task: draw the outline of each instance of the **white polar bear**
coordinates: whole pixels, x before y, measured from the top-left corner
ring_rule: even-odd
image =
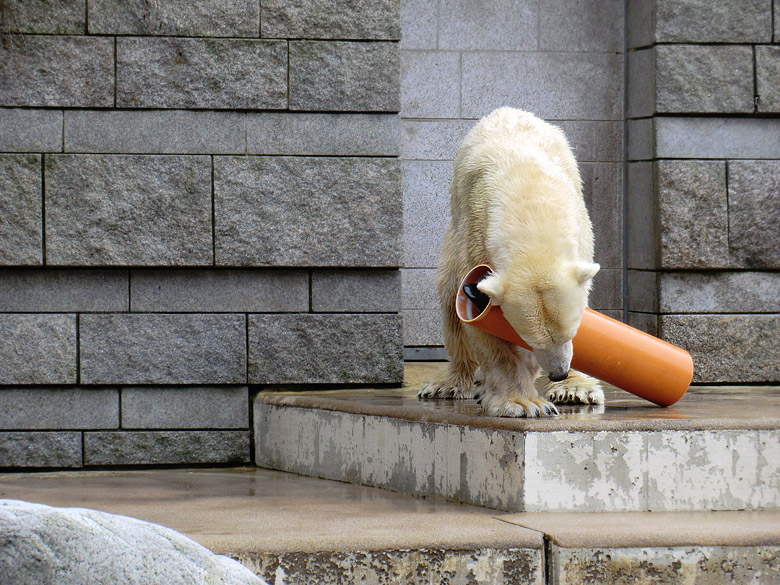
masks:
[[[593,278],[600,268],[593,261],[593,232],[581,191],[581,181],[574,157],[562,131],[526,112],[502,107],[481,120],[466,136],[457,154],[451,193],[451,222],[445,236],[436,280],[443,313],[446,348],[451,360],[447,372],[422,387],[418,395],[422,398],[478,398],[489,416],[533,417],[558,413],[553,403],[604,404],[603,392],[597,380],[570,370],[572,340],[579,327]],[[530,352],[460,322],[455,311],[455,297],[462,279],[477,264],[491,264],[493,271],[477,287],[501,307],[505,318],[534,351]],[[534,384],[540,365],[552,380],[545,389],[545,399],[538,397]],[[482,383],[475,386],[475,373],[479,365],[482,373]]]

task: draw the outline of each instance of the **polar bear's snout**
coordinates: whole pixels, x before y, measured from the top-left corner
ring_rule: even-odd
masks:
[[[569,371],[573,354],[573,349],[572,342],[570,341],[565,344],[548,349],[534,348],[534,354],[540,367],[544,370],[550,380],[554,382],[561,381],[567,378]]]

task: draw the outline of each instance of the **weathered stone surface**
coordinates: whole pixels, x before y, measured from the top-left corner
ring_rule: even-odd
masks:
[[[63,314],[0,314],[0,384],[71,384],[77,382],[76,316]]]
[[[415,269],[410,268],[401,270],[402,284],[401,282],[402,305],[404,309],[439,309],[439,301],[436,288],[436,270],[432,269]]]
[[[624,15],[624,0],[588,0],[584,2],[577,0],[553,0],[540,5],[539,20],[539,49],[549,51],[610,51],[617,52],[623,50]],[[519,33],[513,31],[509,34],[513,37]]]
[[[660,309],[660,301],[659,284],[660,276],[666,276],[656,271],[638,270],[629,270],[627,274],[627,278],[628,310],[633,311],[651,313],[658,313]],[[680,300],[686,304],[688,300],[683,293]],[[680,273],[682,278],[695,273]],[[683,310],[675,312],[688,312],[687,310]]]
[[[474,121],[456,119],[418,120],[403,118],[401,122],[401,158],[405,160],[454,160],[458,148],[463,139],[474,123]]]
[[[240,109],[283,109],[287,107],[287,46],[285,42],[256,40],[119,37],[117,41],[117,103],[118,107]]]
[[[114,39],[100,37],[32,35],[16,38],[10,43],[0,45],[0,105],[21,106],[103,107],[114,105]]]
[[[662,45],[656,47],[656,110],[665,113],[684,113],[691,112],[724,113],[737,112],[752,113],[754,109],[753,66],[753,49],[748,46],[709,45],[705,46],[683,45]]]
[[[316,270],[312,272],[311,297],[312,311],[317,312],[399,312],[401,305],[400,271],[382,271],[344,270],[332,271]]]
[[[400,108],[399,94],[400,62],[397,42],[375,42],[371,43],[332,41],[289,41],[289,104],[291,110],[368,111],[398,112]]]
[[[62,112],[50,110],[3,108],[0,111],[0,151],[19,152],[58,152],[62,150],[62,138],[63,116]]]
[[[432,52],[406,52],[401,67],[401,108],[404,118],[459,118],[460,53],[454,52],[430,51]]]
[[[0,14],[0,29],[4,34],[13,33],[63,34],[84,34],[86,30],[85,24],[86,0],[12,0],[3,4]]]
[[[656,112],[655,61],[655,51],[652,48],[629,52],[627,58],[627,85],[624,89],[627,93],[626,109],[628,118],[651,116]]]
[[[704,158],[775,159],[780,158],[780,119],[766,118],[721,118],[699,117],[661,117],[654,120],[655,130],[656,156],[660,158]]]
[[[772,34],[772,17],[770,8],[766,0],[727,0],[714,4],[705,0],[661,0],[655,3],[655,38],[657,42],[670,43],[731,43],[770,42]]]
[[[246,359],[245,316],[229,314],[89,314],[80,316],[80,362],[82,383],[89,384],[193,384],[246,383]]]
[[[404,203],[403,242],[403,266],[409,268],[437,267],[442,242],[449,222],[449,188],[452,178],[452,163],[448,161],[402,161],[402,178]]]
[[[84,465],[191,464],[205,463],[218,464],[244,464],[250,462],[250,437],[248,431],[212,431],[107,431],[85,432],[84,437]]]
[[[404,343],[405,346],[440,346],[444,344],[442,318],[441,311],[438,309],[403,309]]]
[[[402,34],[400,42],[401,49],[435,49],[437,40],[438,17],[437,19],[438,5],[422,0],[401,2],[400,14]]]
[[[127,311],[129,307],[128,298],[128,276],[126,271],[95,269],[7,269],[0,272],[0,311],[17,312],[78,312]]]
[[[337,314],[333,315],[299,314],[295,315],[249,315],[249,381],[254,384],[371,383],[399,383],[403,377],[401,317],[396,315]]]
[[[212,263],[211,202],[211,159],[205,156],[48,155],[45,162],[46,188],[46,245],[47,263],[58,265],[203,265]]]
[[[401,37],[400,22],[400,2],[396,0],[342,0],[334,2],[330,0],[306,0],[295,2],[284,0],[263,0],[261,10],[261,36],[265,38],[299,38],[314,39],[397,40]]]
[[[83,508],[58,508],[15,500],[0,500],[0,563],[4,568],[4,580],[19,585],[74,585],[84,583],[117,583],[159,585],[263,585],[263,581],[248,569],[233,559],[215,554],[189,538],[168,528],[136,519]]]
[[[780,232],[777,227],[780,223],[780,161],[732,161],[728,163],[729,183],[728,189],[729,235],[729,246],[733,265],[737,267],[759,268],[780,268]]]
[[[758,112],[780,112],[780,46],[756,46],[756,92],[758,96]]]
[[[0,392],[0,429],[9,430],[114,429],[119,427],[119,392],[115,389],[92,389],[61,387],[50,388],[32,387],[34,388],[7,388]]]
[[[215,157],[214,164],[216,264],[231,266],[398,266],[401,223],[401,200],[398,162],[391,159],[350,158],[258,157]]]
[[[622,162],[623,122],[603,121],[590,121],[568,120],[566,121],[555,121],[554,125],[560,127],[564,132],[578,162]]]
[[[649,0],[631,0],[626,3],[625,9],[626,11],[626,41],[627,49],[633,49],[650,46],[654,43],[654,2]]]
[[[579,167],[583,185],[583,194],[593,227],[595,242],[595,261],[601,264],[602,268],[622,268],[623,234],[622,223],[623,219],[622,198],[622,165],[618,163],[581,163]]]
[[[309,310],[309,275],[303,270],[189,270],[138,270],[132,272],[131,285],[132,310],[152,312],[305,312]]]
[[[712,268],[729,266],[728,234],[729,230],[728,205],[726,187],[725,163],[704,161],[657,161],[656,166],[657,192],[659,216],[661,263],[664,268]]]
[[[42,265],[42,204],[41,157],[37,155],[10,155],[0,155],[0,219],[0,265]]]
[[[660,332],[662,338],[689,351],[692,355],[695,367],[693,381],[708,383],[731,382],[753,383],[780,382],[780,347],[777,343],[777,332],[780,327],[780,314],[757,315],[660,315]]]
[[[627,256],[626,260],[628,268],[656,268],[659,256],[658,245],[659,240],[658,236],[657,207],[655,203],[653,162],[647,162],[627,163],[626,213],[627,231]]]
[[[12,468],[70,468],[82,466],[82,432],[0,432],[0,461],[3,467]]]
[[[661,274],[659,279],[660,293],[660,310],[664,313],[751,313],[774,312],[780,308],[780,273],[774,272],[710,272],[706,273],[669,273]]]
[[[253,0],[237,0],[216,5],[210,0],[166,0],[154,2],[148,2],[144,0],[89,0],[89,34],[147,35],[231,37],[257,37],[259,33],[259,4]]]
[[[616,269],[608,269],[602,268],[593,281],[593,288],[590,294],[588,306],[598,311],[622,309],[623,303],[623,277],[622,270]]]
[[[329,155],[336,156],[397,156],[399,151],[399,119],[396,115],[380,114],[289,113],[264,112],[247,114],[246,128],[247,152],[251,154]]]
[[[438,19],[438,48],[442,50],[508,50],[521,51],[536,50],[538,46],[538,32],[539,6],[534,3],[517,3],[510,0],[499,0],[488,3],[465,2],[461,0],[444,0],[439,4]]]
[[[248,387],[198,387],[179,388],[153,387],[126,387],[121,390],[122,429],[235,429],[248,427]]]
[[[636,161],[649,160],[654,158],[653,153],[654,148],[653,139],[653,118],[644,118],[646,119],[630,120],[627,121],[627,157],[629,161]]]

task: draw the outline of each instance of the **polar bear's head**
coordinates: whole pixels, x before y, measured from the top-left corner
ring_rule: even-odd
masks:
[[[478,284],[478,289],[491,297],[494,305],[500,305],[505,318],[525,342],[532,347],[539,364],[551,380],[555,381],[567,378],[573,353],[571,341],[577,332],[587,303],[592,280],[600,268],[597,263],[576,262],[556,262],[542,266],[525,266],[519,271],[493,272]]]

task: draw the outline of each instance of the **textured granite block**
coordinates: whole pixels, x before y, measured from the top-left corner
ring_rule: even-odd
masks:
[[[654,171],[652,162],[627,163],[626,215],[627,227],[627,256],[626,260],[628,268],[657,268],[659,253],[658,248],[658,228],[656,203],[654,191]]]
[[[780,119],[766,118],[757,119],[741,118],[674,117],[662,117],[654,119],[655,131],[656,156],[660,158],[710,158],[773,159],[780,158]]]
[[[66,388],[32,388],[4,389],[0,391],[0,429],[6,430],[115,429],[119,427],[119,392],[115,389]]]
[[[0,155],[0,215],[0,265],[42,265],[42,196],[41,157],[37,155],[9,155]]]
[[[660,307],[659,279],[662,275],[655,271],[651,271],[629,270],[627,274],[627,281],[628,309],[632,311],[652,313],[659,313]]]
[[[622,162],[623,138],[623,122],[603,121],[575,121],[557,121],[552,123],[563,130],[578,162]]]
[[[396,315],[370,315],[348,314],[321,315],[317,314],[300,314],[296,315],[249,315],[249,381],[254,384],[373,383],[399,383],[403,377],[401,317]]]
[[[82,34],[86,33],[85,18],[86,12],[85,8],[86,0],[13,0],[3,4],[0,14],[0,29],[4,34],[13,33],[63,34]]]
[[[780,233],[777,228],[780,223],[780,161],[729,161],[728,166],[728,209],[729,225],[728,242],[733,265],[737,267],[758,268],[780,268]]]
[[[629,312],[627,323],[631,326],[654,336],[659,337],[659,319],[658,315],[645,313]]]
[[[654,118],[627,120],[627,157],[629,161],[636,161],[649,160],[654,158],[653,130]]]
[[[660,43],[731,43],[770,42],[772,34],[772,16],[769,3],[765,0],[727,0],[714,3],[704,0],[656,0],[655,5],[655,40]]]
[[[455,52],[430,51],[432,52],[406,52],[401,66],[401,108],[404,118],[458,118],[460,111],[459,94],[460,72],[460,54]]]
[[[709,272],[705,273],[669,273],[661,274],[659,280],[660,311],[664,313],[760,313],[777,311],[780,306],[780,273],[774,272]]]
[[[594,279],[593,286],[589,298],[588,306],[598,311],[613,310],[618,310],[623,308],[623,274],[621,269],[608,269],[602,268]]]
[[[248,431],[151,431],[117,432],[106,431],[84,433],[84,465],[195,464],[244,464],[250,462],[250,437]]]
[[[689,351],[692,355],[695,366],[693,381],[704,383],[772,383],[780,381],[780,347],[777,342],[777,332],[780,327],[780,314],[742,315],[660,315],[660,332],[662,338]]]
[[[659,161],[655,163],[659,212],[660,244],[660,260],[663,268],[702,268],[729,267],[729,224],[726,185],[725,163],[705,161]]]
[[[115,111],[111,110],[91,111],[76,111],[65,111],[64,130],[65,152],[100,153],[223,154],[237,153],[242,155],[246,150],[246,122],[244,114],[232,112],[194,111]]]
[[[590,216],[593,227],[595,242],[595,261],[601,264],[602,268],[621,268],[623,264],[623,248],[622,165],[618,163],[582,163],[579,167],[583,183],[583,194]]]
[[[399,93],[399,81],[400,61],[397,43],[389,42],[289,41],[289,105],[291,110],[370,111],[398,112],[400,108]]]
[[[627,58],[627,85],[624,89],[627,93],[626,113],[629,118],[652,116],[656,110],[656,89],[655,85],[656,79],[655,54],[654,49],[644,49],[637,51],[629,51]]]
[[[439,309],[404,309],[402,313],[403,319],[403,324],[404,346],[444,346],[443,324],[441,312]]]
[[[160,0],[152,2],[145,0],[89,0],[89,34],[130,35],[200,36],[217,37],[257,37],[259,33],[259,24],[260,10],[257,0],[236,0],[216,3],[212,0]]]
[[[13,43],[0,45],[0,105],[21,106],[104,107],[114,106],[114,41],[110,38],[63,36],[33,36],[18,37]]]
[[[46,188],[46,245],[47,263],[58,265],[203,265],[212,263],[211,194],[211,159],[206,156],[80,155],[48,155],[45,162]]]
[[[117,314],[99,315],[93,314],[80,316],[80,365],[82,383],[89,384],[227,384],[246,383],[246,356],[245,319],[244,315],[218,314]]]
[[[391,159],[356,158],[252,157],[216,157],[214,162],[215,215],[216,223],[216,264],[231,266],[398,266],[401,225],[401,200],[398,162]]]
[[[82,433],[78,432],[0,432],[0,467],[13,468],[73,468],[82,466]]]
[[[400,20],[400,0],[314,0],[305,0],[294,2],[286,0],[263,0],[261,8],[261,37],[268,38],[341,39],[370,40],[397,40],[401,37]]]
[[[0,272],[0,311],[13,312],[95,312],[128,311],[128,271],[95,269],[7,269]]]
[[[402,283],[401,281],[402,307],[405,309],[439,309],[439,301],[436,288],[436,269],[402,269],[401,271]]]
[[[543,51],[607,51],[618,52],[623,50],[624,15],[624,0],[551,0],[540,5],[539,22],[539,48]]]
[[[330,271],[316,270],[312,272],[311,293],[311,309],[315,312],[399,312],[401,304],[401,280],[399,271],[383,271],[344,270]]]
[[[403,268],[432,268],[437,266],[441,246],[449,221],[449,188],[452,177],[453,164],[448,161],[402,161],[402,176],[404,203],[403,248]]]
[[[0,314],[0,384],[74,384],[77,380],[76,316],[63,314]]]
[[[58,111],[46,110],[3,108],[0,112],[0,151],[27,152],[58,152],[62,150],[63,113]]]
[[[658,112],[669,113],[701,112],[708,113],[728,113],[735,112],[752,113],[754,108],[753,65],[753,52],[750,46],[709,46],[664,45],[656,47],[656,107]]]
[[[131,311],[164,312],[284,312],[294,311],[305,312],[309,310],[309,274],[301,270],[278,271],[272,270],[190,270],[134,270],[131,275]]]
[[[479,50],[524,51],[538,49],[538,4],[530,2],[515,2],[511,0],[495,0],[488,3],[463,0],[443,0],[439,3],[438,48],[442,50]]]
[[[117,39],[117,103],[118,107],[240,109],[283,109],[287,107],[287,46],[286,42],[253,40],[128,37]]]
[[[623,110],[622,71],[622,56],[613,53],[464,53],[462,59],[462,117],[480,118],[498,107],[507,105],[531,111],[546,119],[621,120]],[[524,83],[516,83],[521,78]]]
[[[633,49],[646,47],[653,44],[655,39],[654,32],[653,12],[654,8],[654,0],[627,0],[625,7],[626,15],[626,49]]]
[[[780,112],[780,46],[755,46],[756,70],[756,92],[759,97],[758,104],[758,112]]]
[[[402,0],[400,10],[401,27],[403,32],[400,42],[401,49],[436,49],[438,23],[437,12],[438,8],[437,4],[426,0]]]
[[[475,122],[471,120],[455,120],[451,119],[431,120],[417,120],[403,118],[401,122],[401,158],[405,160],[441,160],[450,161],[454,160],[458,148],[463,139]]]
[[[122,429],[232,429],[248,427],[248,389],[244,386],[239,387],[191,387],[177,388],[155,387],[126,387],[121,390]]]
[[[396,115],[380,114],[285,113],[264,112],[247,114],[246,123],[247,152],[251,154],[268,154],[362,156],[397,156],[399,151],[399,120]]]

